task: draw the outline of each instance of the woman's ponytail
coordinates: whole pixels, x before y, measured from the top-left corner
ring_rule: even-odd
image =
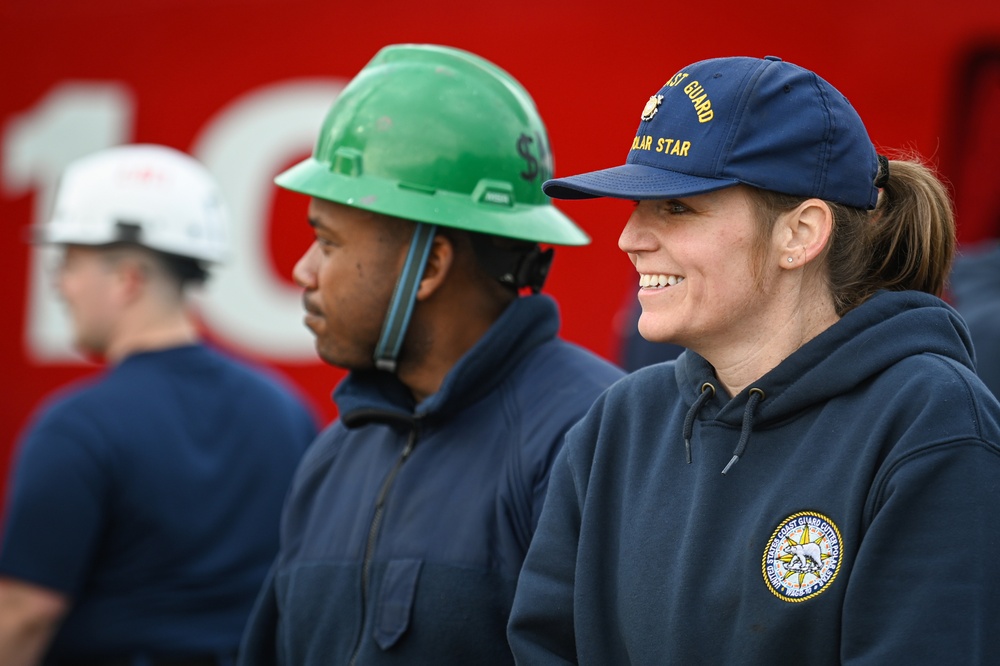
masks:
[[[955,223],[950,198],[944,185],[929,168],[914,160],[894,160],[889,162],[889,176],[883,187],[876,207],[870,214],[866,237],[870,251],[869,278],[871,285],[870,294],[878,289],[899,290],[918,290],[940,296],[944,291],[955,249]]]
[[[878,185],[882,188],[875,210],[869,211],[827,201],[833,216],[833,234],[826,253],[827,278],[837,313],[841,316],[862,303],[880,290],[918,290],[939,296],[943,294],[955,250],[955,222],[950,197],[945,186],[932,170],[915,158],[892,160],[880,159]],[[774,222],[780,214],[798,206],[805,198],[750,188],[751,198],[756,207],[760,223],[758,244],[764,249]]]

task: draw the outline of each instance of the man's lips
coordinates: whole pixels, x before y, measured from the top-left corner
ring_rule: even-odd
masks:
[[[313,316],[318,317],[322,317],[322,314],[319,308],[312,303],[306,298],[304,297],[302,301],[303,303],[303,307],[307,314]]]

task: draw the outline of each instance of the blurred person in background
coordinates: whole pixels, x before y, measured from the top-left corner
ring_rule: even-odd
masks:
[[[208,268],[227,253],[227,211],[215,181],[201,164],[177,150],[157,145],[128,145],[94,153],[70,165],[62,176],[52,219],[40,229],[38,241],[59,246],[63,252],[56,279],[80,352],[108,363],[105,372],[60,390],[41,407],[20,440],[9,485],[5,529],[0,547],[0,664],[7,666],[225,666],[233,663],[247,615],[277,549],[280,508],[296,464],[317,430],[314,415],[282,379],[203,344],[186,304],[189,292],[208,278]]]
[[[1000,400],[1000,243],[994,240],[963,248],[956,258],[949,285],[954,306],[966,320],[975,350],[977,373],[996,397]]]

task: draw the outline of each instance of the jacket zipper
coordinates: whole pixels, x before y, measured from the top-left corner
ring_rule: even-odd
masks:
[[[375,505],[375,511],[370,526],[365,549],[362,567],[361,628],[354,651],[349,662],[350,666],[355,666],[357,658],[361,648],[365,632],[368,596],[370,581],[370,569],[379,532],[384,512],[386,498],[399,470],[414,448],[418,429],[414,426],[410,433],[407,443],[398,459],[381,486]]]

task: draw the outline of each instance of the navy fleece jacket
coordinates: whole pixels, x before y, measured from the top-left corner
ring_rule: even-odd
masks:
[[[239,663],[246,665],[325,666],[329,664],[473,664],[484,666],[514,662],[504,634],[517,577],[539,516],[551,465],[565,434],[601,392],[624,373],[593,354],[556,337],[559,321],[554,301],[542,295],[517,299],[472,350],[448,373],[440,390],[418,405],[394,375],[382,372],[351,373],[334,394],[342,415],[311,447],[298,471],[284,512],[280,553],[249,624]]]

